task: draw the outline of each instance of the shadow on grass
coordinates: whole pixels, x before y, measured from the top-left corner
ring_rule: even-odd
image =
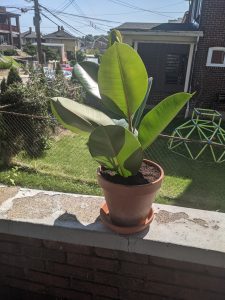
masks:
[[[178,155],[168,149],[167,140],[160,138],[152,145],[150,150],[146,151],[146,157],[159,163],[164,169],[165,175],[171,177],[169,182],[172,186],[169,189],[179,190],[177,186],[178,183],[177,178],[185,180],[189,179],[189,182],[185,188],[175,195],[164,195],[163,197],[159,196],[158,201],[162,203],[197,208],[199,209],[216,210],[225,212],[225,163],[217,164],[219,163],[211,163],[195,161]]]

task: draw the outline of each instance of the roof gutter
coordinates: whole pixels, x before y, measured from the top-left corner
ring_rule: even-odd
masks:
[[[141,36],[145,35],[150,36],[170,36],[195,37],[203,37],[203,32],[201,31],[152,31],[154,30],[148,31],[136,31],[124,30],[120,30],[121,32],[121,34],[128,35],[132,35]]]

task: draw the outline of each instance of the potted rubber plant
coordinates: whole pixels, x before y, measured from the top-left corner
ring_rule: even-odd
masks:
[[[152,206],[156,193],[160,188],[164,175],[163,169],[157,164],[144,158],[144,152],[167,126],[192,96],[191,94],[182,92],[169,96],[144,115],[143,114],[149,94],[153,78],[148,78],[146,69],[137,52],[130,46],[121,42],[120,34],[115,31],[111,37],[109,47],[102,56],[100,65],[89,62],[85,62],[76,65],[74,70],[75,74],[88,93],[92,95],[94,100],[104,106],[108,114],[89,106],[64,98],[53,98],[51,104],[53,113],[59,121],[67,128],[75,132],[89,134],[87,146],[91,155],[100,165],[97,171],[98,183],[102,187],[106,202],[101,209],[101,218],[106,225],[115,231],[126,234],[140,231],[147,227],[152,220],[153,216]]]

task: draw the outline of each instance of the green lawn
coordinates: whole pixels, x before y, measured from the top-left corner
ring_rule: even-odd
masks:
[[[75,135],[65,135],[59,139],[52,141],[52,146],[42,158],[33,160],[25,157],[21,154],[16,158],[15,162],[24,166],[17,171],[9,170],[1,170],[0,175],[0,182],[5,183],[10,183],[10,179],[14,180],[16,185],[33,188],[85,194],[101,195],[101,191],[97,184],[95,175],[97,164],[92,159],[86,147],[86,138]],[[161,164],[165,171],[166,175],[162,188],[158,196],[156,201],[160,203],[191,207],[203,209],[225,211],[225,164],[220,165],[212,163],[209,164],[192,161],[179,156],[171,152],[167,148],[167,141],[160,138],[154,143],[152,149],[146,153],[147,157]]]

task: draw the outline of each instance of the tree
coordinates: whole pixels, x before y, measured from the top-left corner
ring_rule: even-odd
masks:
[[[37,47],[31,44],[32,43],[28,43],[24,46],[23,47],[23,51],[30,55],[31,56],[35,56],[37,52]]]
[[[89,34],[85,36],[84,39],[86,41],[90,42],[94,41],[94,37],[95,38],[92,34]]]
[[[73,51],[67,51],[67,59],[70,61],[75,59],[75,52]]]
[[[19,73],[18,71],[15,67],[11,67],[7,78],[7,86],[8,86],[14,83],[19,82],[17,83],[22,83],[22,80],[20,76],[19,77]]]
[[[46,56],[46,61],[53,60],[59,60],[60,58],[60,56],[59,51],[46,46],[43,46],[43,50]]]
[[[1,82],[1,87],[0,85],[1,90],[1,94],[2,94],[7,90],[7,86],[5,77],[4,77]]]
[[[76,52],[76,61],[79,63],[85,60],[86,56],[85,53],[79,50]]]

